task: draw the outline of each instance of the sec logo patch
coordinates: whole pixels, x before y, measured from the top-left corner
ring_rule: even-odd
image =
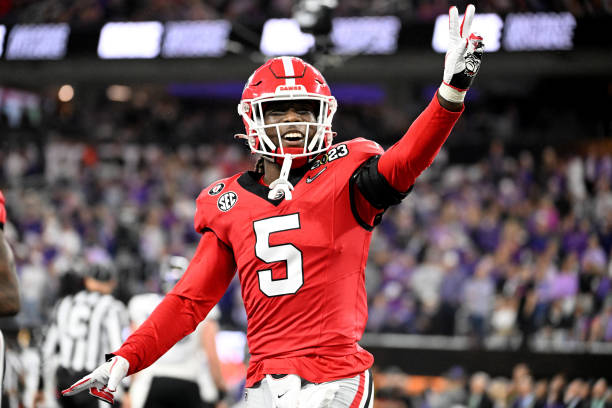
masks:
[[[210,195],[213,196],[219,194],[223,189],[225,187],[224,183],[219,183],[215,185],[208,191],[209,196]]]
[[[226,212],[230,210],[236,203],[238,199],[238,198],[237,194],[232,191],[229,191],[220,196],[217,202],[217,205],[220,211]]]

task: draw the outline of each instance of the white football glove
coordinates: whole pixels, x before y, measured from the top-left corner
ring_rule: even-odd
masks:
[[[451,102],[462,103],[466,93],[479,69],[484,49],[483,38],[475,33],[471,33],[471,27],[475,11],[474,5],[469,4],[466,9],[461,25],[459,24],[458,9],[454,6],[449,9],[449,41],[448,48],[445,59],[443,81],[439,89],[440,96]]]
[[[89,394],[99,399],[112,405],[114,402],[114,394],[120,382],[127,374],[129,367],[129,362],[124,358],[120,356],[114,356],[106,362],[101,365],[88,375],[84,377],[67,389],[62,391],[62,396],[70,396],[89,388]]]

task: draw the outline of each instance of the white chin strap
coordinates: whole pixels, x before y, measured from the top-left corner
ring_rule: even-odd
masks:
[[[270,189],[268,196],[269,199],[280,199],[284,194],[285,200],[291,200],[292,198],[291,190],[295,189],[293,186],[288,180],[289,172],[291,168],[292,162],[292,155],[288,154],[284,156],[284,160],[281,169],[279,178],[271,183],[269,187]]]

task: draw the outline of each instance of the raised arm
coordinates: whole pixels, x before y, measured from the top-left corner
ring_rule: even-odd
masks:
[[[415,120],[404,136],[381,157],[378,163],[378,169],[394,189],[404,193],[410,188],[418,176],[432,163],[451,131],[462,112],[465,95],[479,69],[484,46],[481,37],[470,32],[475,9],[473,5],[468,5],[462,23],[459,24],[457,7],[451,7],[449,11],[449,44],[445,59],[443,80],[438,91],[432,101],[422,114]]]
[[[65,396],[72,395],[87,389],[94,396],[112,404],[117,386],[123,377],[139,371],[151,365],[177,342],[192,332],[224,294],[235,272],[236,266],[232,252],[209,230],[202,237],[192,261],[181,279],[174,288],[163,300],[144,323],[123,343],[120,348],[108,356],[109,360],[87,376],[78,381],[72,386],[61,393]]]
[[[453,111],[443,108],[440,102],[441,97],[437,94],[427,107],[412,124],[403,137],[383,154],[378,161],[378,170],[392,188],[402,193],[406,192],[414,183],[417,177],[431,164],[443,145],[463,110],[461,105],[459,111]]]
[[[470,32],[475,9],[473,5],[468,5],[463,21],[459,24],[457,7],[451,7],[449,14],[449,44],[445,59],[443,80],[435,96],[428,106],[412,124],[404,136],[381,156],[372,158],[365,163],[355,177],[355,181],[363,198],[357,197],[359,212],[363,220],[373,220],[377,213],[391,205],[399,203],[406,195],[418,176],[432,163],[451,131],[462,112],[465,95],[479,69],[484,47],[482,37]],[[368,209],[365,201],[372,205],[375,209]]]
[[[20,301],[16,271],[14,259],[12,251],[8,243],[5,238],[4,231],[4,227],[6,220],[5,200],[2,191],[0,191],[0,316],[11,316],[17,314],[20,308]]]

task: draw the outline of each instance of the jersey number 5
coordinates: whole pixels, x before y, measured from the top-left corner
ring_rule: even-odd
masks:
[[[300,228],[299,213],[269,218],[260,220],[253,222],[253,226],[256,238],[255,251],[256,256],[265,263],[286,262],[286,277],[281,279],[274,279],[272,276],[272,269],[258,270],[259,286],[261,291],[266,295],[270,297],[294,294],[303,286],[303,273],[302,252],[291,243],[271,246],[269,243],[269,238],[272,233],[297,229]]]

